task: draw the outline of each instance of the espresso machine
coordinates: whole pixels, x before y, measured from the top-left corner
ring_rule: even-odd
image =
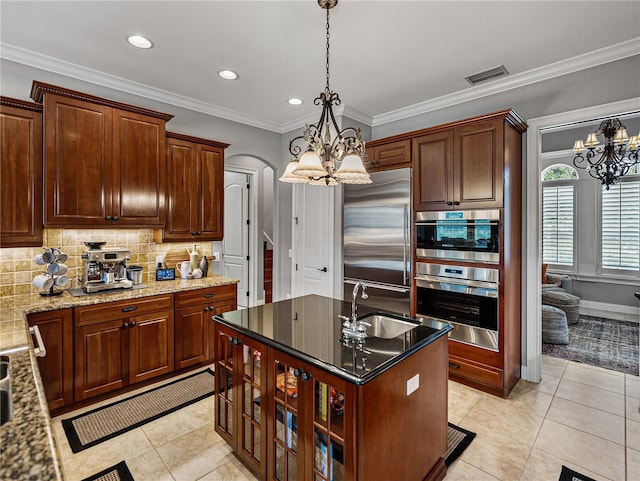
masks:
[[[118,247],[104,247],[105,242],[83,242],[89,249],[86,253],[82,254],[83,266],[81,277],[82,288],[85,293],[94,293],[107,290],[120,289],[128,289],[133,287],[133,282],[127,278],[126,261],[130,259],[130,250]]]

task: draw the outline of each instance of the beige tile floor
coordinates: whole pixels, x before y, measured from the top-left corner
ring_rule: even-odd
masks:
[[[640,381],[638,377],[545,356],[543,356],[543,379],[540,385],[521,381],[507,399],[503,400],[453,382],[449,382],[449,421],[477,433],[476,438],[462,455],[448,470],[446,481],[557,481],[563,464],[599,481],[640,481]],[[233,455],[225,442],[214,433],[212,397],[77,454],[71,452],[59,418],[54,419],[54,430],[61,454],[65,479],[77,481],[125,459],[136,481],[254,481],[254,477]],[[64,416],[76,415],[79,411]]]

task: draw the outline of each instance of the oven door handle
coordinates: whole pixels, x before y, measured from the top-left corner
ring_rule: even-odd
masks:
[[[416,281],[439,282],[438,283],[459,285],[471,287],[477,287],[490,289],[498,291],[498,283],[468,280],[460,280],[453,278],[433,276],[418,275],[414,277]]]

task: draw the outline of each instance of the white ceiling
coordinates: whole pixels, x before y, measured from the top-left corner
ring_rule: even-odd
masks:
[[[271,130],[284,132],[300,125],[300,120],[320,113],[312,101],[325,87],[325,13],[314,0],[282,1],[99,1],[49,2],[4,0],[0,3],[1,57]],[[372,1],[342,0],[331,12],[331,88],[339,93],[350,117],[372,125],[460,98],[471,98],[640,53],[640,1]],[[472,87],[462,77],[503,64],[512,75]],[[133,33],[145,35],[155,43],[151,51],[132,48],[124,38]],[[216,73],[225,67],[237,71],[241,77],[233,82],[221,80]],[[294,96],[304,99],[303,106],[289,106],[287,99]]]

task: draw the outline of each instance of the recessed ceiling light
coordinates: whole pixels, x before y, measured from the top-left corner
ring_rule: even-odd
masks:
[[[222,78],[228,80],[234,80],[238,78],[238,74],[235,72],[231,70],[222,70],[217,74]]]
[[[132,45],[139,48],[145,49],[149,49],[153,47],[153,43],[148,39],[142,36],[138,35],[132,35],[127,37],[127,41]]]
[[[290,98],[289,100],[288,98],[288,103],[292,105],[301,105],[303,102],[303,100],[298,98]]]

